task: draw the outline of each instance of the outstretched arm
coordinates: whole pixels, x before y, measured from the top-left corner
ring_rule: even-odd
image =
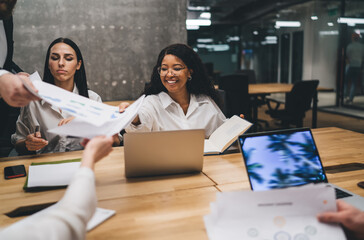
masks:
[[[11,106],[16,107],[20,107],[25,106],[31,101],[40,99],[28,91],[22,83],[21,79],[27,83],[30,86],[37,92],[37,91],[32,84],[28,77],[22,74],[16,75],[11,73],[7,73],[0,76],[0,95],[4,100],[6,102]]]
[[[110,153],[112,149],[112,137],[95,137],[87,143],[83,156],[81,167],[74,177],[62,199],[57,204],[50,207],[14,224],[0,232],[0,239],[85,239],[87,223],[91,218],[96,208],[97,202],[95,187],[95,179],[93,171],[95,163]]]

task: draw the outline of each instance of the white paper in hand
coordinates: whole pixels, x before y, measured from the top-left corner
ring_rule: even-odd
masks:
[[[54,85],[43,82],[39,75],[37,71],[30,76],[30,79],[38,91],[38,96],[50,104],[59,108],[75,117],[84,122],[90,123],[99,126],[103,125],[107,121],[117,118],[120,114],[119,115],[118,107],[112,106],[107,105],[90,99],[58,87]]]
[[[316,217],[318,213],[329,211],[336,211],[336,205],[334,189],[325,185],[302,188],[295,188],[255,192],[248,191],[230,192],[218,193],[216,202],[211,204],[211,213],[204,217],[205,224],[209,239],[217,240],[228,239],[243,239],[247,240],[264,239],[302,239],[319,240],[323,239],[338,240],[344,240],[345,238],[342,228],[337,224],[326,224],[318,222]]]
[[[93,137],[102,135],[111,136],[119,132],[131,123],[136,116],[138,111],[142,104],[144,99],[144,94],[136,101],[125,110],[122,114],[118,114],[116,118],[106,121],[101,125],[99,126],[89,123],[77,118],[73,120],[69,123],[55,128],[47,131],[49,132],[60,135],[72,136],[76,137],[87,138],[91,139]]]
[[[92,138],[101,135],[111,136],[119,132],[132,122],[136,115],[142,103],[145,96],[142,96],[124,111],[125,112],[120,115],[118,107],[107,105],[73,93],[65,90],[54,85],[43,82],[37,71],[30,76],[30,79],[38,91],[37,95],[45,101],[67,112],[76,118],[69,123],[47,131],[58,135],[71,136],[83,138]]]
[[[101,208],[96,208],[96,210],[93,216],[89,221],[87,225],[87,231],[89,231],[91,230],[102,223],[115,214],[116,211],[114,210],[105,209]]]

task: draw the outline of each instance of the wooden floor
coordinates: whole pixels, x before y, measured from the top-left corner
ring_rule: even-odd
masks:
[[[318,115],[317,126],[318,128],[327,127],[339,127],[344,129],[351,130],[357,132],[364,133],[364,120],[360,119],[341,115],[318,111]],[[263,127],[263,130],[272,130],[282,128],[279,124],[270,118],[271,117],[264,112],[268,109],[264,106],[258,109],[258,118],[266,120],[270,123],[268,128]],[[312,111],[308,111],[304,120],[304,127],[311,127]]]

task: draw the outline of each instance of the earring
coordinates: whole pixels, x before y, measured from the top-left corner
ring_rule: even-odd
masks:
[[[190,81],[192,80],[192,79],[191,75],[190,77],[187,78],[189,82]]]

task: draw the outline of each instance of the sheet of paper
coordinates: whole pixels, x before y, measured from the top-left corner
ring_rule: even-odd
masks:
[[[69,123],[65,125],[48,130],[50,132],[55,134],[69,136],[85,138],[90,138],[101,135],[111,136],[119,132],[132,122],[136,115],[144,99],[144,95],[142,96],[121,114],[119,112],[118,107],[100,103],[62,89],[54,85],[43,82],[37,72],[36,72],[29,76],[33,84],[38,89],[38,93],[33,93],[45,101],[67,112],[76,118]],[[33,92],[29,86],[25,84],[26,87]]]
[[[130,124],[137,114],[139,109],[143,103],[144,95],[136,101],[126,109],[123,113],[118,115],[117,118],[105,121],[105,123],[99,126],[96,126],[90,123],[84,121],[80,119],[76,118],[69,123],[53,129],[47,130],[49,132],[60,135],[72,136],[76,137],[87,138],[91,139],[93,137],[102,135],[111,136],[119,132],[123,129]]]
[[[63,110],[85,122],[90,123],[97,126],[101,126],[107,121],[115,119],[119,117],[118,107],[112,106],[107,105],[73,93],[65,90],[54,85],[43,82],[39,76],[38,72],[36,72],[30,75],[30,79],[35,87],[38,91],[38,95],[45,101]]]
[[[56,186],[65,186],[69,184],[73,176],[79,168],[81,163],[79,162],[71,162],[69,163],[52,164],[38,165],[30,165],[28,173],[28,187]]]
[[[342,229],[339,225],[332,225],[320,223],[316,218],[316,214],[326,211],[336,211],[335,193],[333,188],[325,185],[306,188],[296,188],[256,192],[249,191],[218,193],[216,202],[211,204],[211,213],[204,217],[205,224],[209,239],[247,239],[307,239],[314,240],[323,239],[344,240],[345,236]]]
[[[93,216],[89,221],[87,225],[87,231],[89,231],[91,230],[114,215],[115,215],[116,211],[102,208],[96,208],[96,210]]]
[[[215,146],[212,142],[207,139],[205,139],[204,142],[204,154],[212,153],[216,154],[220,153],[218,147]]]

